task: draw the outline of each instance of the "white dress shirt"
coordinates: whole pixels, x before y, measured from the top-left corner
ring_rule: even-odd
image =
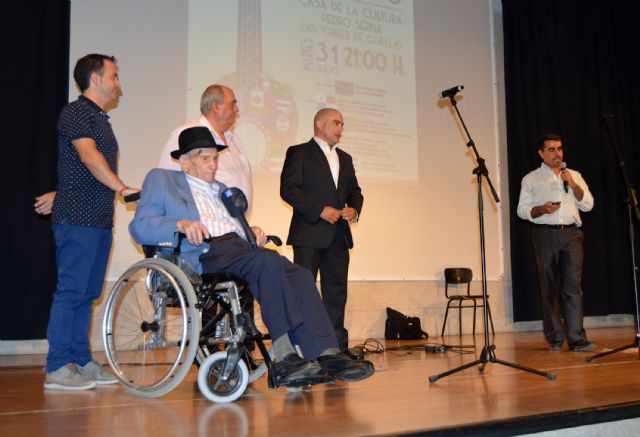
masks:
[[[189,185],[197,207],[200,217],[200,221],[205,225],[212,237],[218,237],[233,232],[246,239],[245,234],[238,220],[230,216],[220,197],[220,185],[216,182],[210,183],[185,173]]]
[[[170,135],[163,149],[158,166],[160,168],[175,170],[181,170],[178,160],[171,159],[170,152],[179,148],[178,143],[178,138],[181,132],[189,127],[202,126],[207,127],[211,132],[217,144],[221,145],[226,144],[228,148],[220,152],[218,163],[218,168],[216,174],[216,179],[229,187],[236,187],[241,189],[247,197],[248,205],[247,215],[249,215],[252,205],[252,181],[251,166],[238,136],[234,133],[230,131],[224,132],[227,142],[215,132],[206,117],[202,115],[197,119],[181,126],[174,130]]]
[[[318,144],[324,153],[328,161],[336,189],[338,184],[338,179],[340,167],[339,158],[336,149],[337,145],[330,147],[327,142],[319,138],[314,136],[314,139]]]
[[[581,202],[576,199],[571,187],[565,193],[563,181],[559,175],[542,162],[541,167],[529,173],[523,178],[517,212],[519,217],[537,224],[557,225],[562,224],[576,224],[579,228],[582,224],[579,211],[589,211],[593,208],[594,200],[586,183],[579,172],[568,169],[575,183],[582,189],[584,193]],[[560,208],[551,214],[544,214],[532,219],[531,212],[532,208],[544,204],[549,201],[560,202]]]

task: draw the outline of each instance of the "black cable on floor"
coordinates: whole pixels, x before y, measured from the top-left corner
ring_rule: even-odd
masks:
[[[408,353],[403,355],[407,355],[414,351],[433,353],[454,352],[460,354],[468,354],[475,353],[475,345],[451,345],[436,343],[422,343],[424,344],[412,345],[405,345],[385,349],[390,352],[397,351],[405,351]]]
[[[379,354],[384,352],[385,348],[381,342],[374,338],[367,338],[363,343],[353,346],[353,348],[361,349],[364,354]]]

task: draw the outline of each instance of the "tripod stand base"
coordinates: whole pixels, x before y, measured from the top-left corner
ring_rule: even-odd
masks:
[[[585,357],[585,360],[588,362],[601,357],[609,355],[626,350],[632,348],[640,348],[640,338],[640,334],[637,334],[634,343],[624,346],[608,351],[597,354],[590,356]],[[640,356],[640,349],[639,350],[639,358]]]
[[[538,370],[518,364],[498,359],[495,355],[495,345],[490,345],[489,347],[485,346],[481,351],[480,358],[472,362],[447,371],[437,375],[428,376],[429,382],[434,382],[441,378],[445,377],[463,370],[477,365],[481,366],[479,370],[482,373],[487,363],[495,363],[500,364],[546,377],[550,380],[555,380],[556,376],[555,374]]]

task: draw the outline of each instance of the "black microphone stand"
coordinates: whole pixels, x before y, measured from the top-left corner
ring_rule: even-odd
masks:
[[[483,204],[482,183],[483,176],[485,177],[489,185],[493,198],[497,204],[500,201],[489,177],[489,173],[484,159],[480,157],[478,152],[461,115],[457,107],[454,94],[448,96],[454,108],[468,138],[467,147],[472,148],[478,165],[473,171],[477,178],[477,187],[478,193],[477,198],[478,206],[481,249],[482,285],[484,309],[484,337],[485,343],[478,359],[469,363],[447,371],[437,375],[429,376],[429,381],[433,383],[439,379],[476,365],[480,365],[479,371],[483,372],[487,363],[496,363],[543,376],[551,380],[556,378],[555,374],[545,372],[521,365],[502,360],[497,358],[495,352],[496,346],[490,343],[489,335],[488,312],[488,301],[486,271],[484,222],[483,215],[484,208]]]
[[[633,343],[611,350],[590,356],[586,356],[585,360],[589,362],[597,358],[612,354],[632,348],[640,348],[640,309],[638,305],[639,299],[637,276],[638,267],[636,263],[634,218],[640,222],[640,211],[636,194],[636,190],[632,187],[625,162],[622,158],[621,152],[612,128],[614,115],[611,113],[603,113],[603,120],[606,126],[623,178],[626,187],[627,193],[624,200],[627,208],[629,238],[631,251],[633,279],[635,296],[636,312],[635,318],[636,322],[636,336]]]

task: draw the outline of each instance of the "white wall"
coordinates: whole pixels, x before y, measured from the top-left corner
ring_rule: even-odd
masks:
[[[367,174],[359,179],[366,199],[361,221],[354,229],[356,246],[352,253],[351,280],[412,280],[441,278],[445,265],[469,265],[477,277],[481,276],[475,177],[471,173],[476,163],[465,145],[466,139],[450,106],[436,99],[437,92],[452,85],[465,84],[459,106],[480,153],[486,160],[494,183],[501,197],[508,196],[499,174],[495,81],[493,59],[491,9],[489,1],[433,0],[414,3],[414,19],[417,111],[409,104],[404,116],[417,119],[418,181],[400,184]],[[147,171],[156,165],[160,151],[170,131],[188,119],[198,108],[186,108],[187,96],[199,95],[202,90],[187,89],[188,5],[187,0],[111,0],[73,0],[72,5],[71,68],[80,56],[90,52],[113,54],[118,58],[124,92],[118,107],[109,113],[121,148],[120,173],[126,184],[140,186]],[[255,172],[255,205],[252,221],[271,232],[286,237],[291,211],[278,197],[279,172]],[[139,251],[131,241],[126,228],[133,214],[132,208],[117,204],[115,237],[108,277],[113,279],[140,257]],[[493,280],[504,274],[500,205],[493,203],[485,189],[485,220],[488,276]],[[220,31],[217,45],[235,48],[235,33]],[[305,140],[311,136],[311,120],[299,120],[298,139]],[[221,73],[211,70],[211,82],[217,81]],[[287,17],[282,17],[282,32],[287,33]],[[282,60],[271,60],[265,51],[265,65]],[[267,0],[263,2],[263,12],[271,3]],[[290,257],[290,248],[284,248],[283,253]],[[394,154],[392,143],[388,153]],[[298,5],[300,0],[289,0]]]

